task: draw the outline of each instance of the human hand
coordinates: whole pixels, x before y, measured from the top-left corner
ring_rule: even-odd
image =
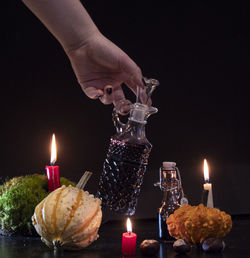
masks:
[[[120,101],[126,99],[120,84],[125,83],[136,95],[137,86],[143,88],[142,75],[140,68],[128,57],[128,55],[97,31],[75,49],[66,51],[78,81],[86,95],[90,98],[95,99],[99,98],[103,104],[114,104],[114,107]]]

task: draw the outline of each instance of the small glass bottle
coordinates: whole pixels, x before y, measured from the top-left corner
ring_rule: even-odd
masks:
[[[162,201],[161,206],[158,211],[158,218],[159,238],[164,241],[172,241],[174,240],[169,234],[167,227],[166,220],[174,211],[180,207],[180,199],[183,195],[180,178],[178,180],[179,172],[175,162],[163,162],[162,167],[160,167],[159,173],[160,181],[154,185],[159,186],[163,193],[163,197]]]

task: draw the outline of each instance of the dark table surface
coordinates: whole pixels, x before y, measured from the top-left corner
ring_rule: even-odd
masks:
[[[123,257],[121,250],[121,237],[124,230],[124,221],[114,220],[116,221],[108,221],[102,224],[99,231],[100,238],[87,248],[80,251],[58,251],[51,250],[42,243],[39,238],[15,237],[8,237],[0,236],[0,258],[27,257],[37,257],[48,258],[61,257],[84,258],[116,258]],[[186,255],[179,255],[174,252],[171,244],[161,243],[160,250],[156,257],[161,258],[165,257],[170,258],[176,257],[205,258],[211,257],[238,258],[250,257],[250,216],[246,215],[242,215],[233,217],[233,227],[231,232],[225,238],[226,248],[222,253],[210,254],[206,253],[199,249],[193,248],[191,252]],[[140,254],[139,247],[140,243],[145,239],[157,239],[157,220],[153,219],[145,219],[141,220],[133,220],[133,230],[137,235],[137,247],[136,256],[132,257],[145,257]]]

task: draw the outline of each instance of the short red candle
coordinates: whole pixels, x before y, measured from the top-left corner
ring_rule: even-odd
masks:
[[[60,187],[60,181],[59,166],[47,166],[45,167],[48,181],[48,190],[51,192]]]
[[[60,179],[59,170],[59,166],[54,166],[55,161],[56,162],[57,157],[56,144],[55,137],[54,133],[52,137],[51,150],[51,162],[50,160],[51,165],[45,167],[48,181],[48,190],[51,192],[60,187]]]
[[[136,251],[136,243],[137,235],[134,233],[132,231],[131,223],[129,219],[128,218],[127,225],[127,231],[129,232],[123,233],[122,238],[122,251],[123,255],[135,255]],[[128,225],[130,225],[130,229],[129,227]]]

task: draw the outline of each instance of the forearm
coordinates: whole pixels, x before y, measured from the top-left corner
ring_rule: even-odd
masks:
[[[47,28],[57,39],[61,44],[65,50],[67,52],[78,47],[86,41],[92,35],[99,31],[95,25],[85,9],[79,0],[22,0],[25,4],[41,21]]]

